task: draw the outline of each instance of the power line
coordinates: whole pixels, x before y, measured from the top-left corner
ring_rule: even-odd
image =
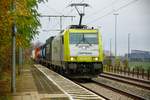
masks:
[[[85,14],[84,13],[85,9],[84,11],[85,7],[89,7],[89,4],[85,3],[73,3],[68,6],[72,7],[76,7],[75,8],[78,13],[80,17],[79,24],[79,26],[81,26],[83,17]],[[83,11],[79,11],[79,8],[77,7],[82,7],[83,9]]]
[[[64,15],[68,15],[68,14],[73,12],[74,9],[72,9],[66,14]],[[72,0],[66,5],[69,5],[74,1],[76,0]],[[63,8],[62,12],[64,12],[64,11],[68,6],[64,8]],[[84,2],[84,0],[82,0],[80,3]]]
[[[74,17],[76,16],[72,16],[62,15],[41,15],[38,17],[49,17],[47,18],[55,17],[53,18],[60,17]]]
[[[46,7],[54,11],[56,13],[61,14],[63,13],[59,12],[51,6],[51,7],[47,5],[46,6]]]
[[[72,0],[67,4],[71,4],[74,0]]]
[[[60,24],[59,20],[57,23],[52,26],[52,28],[58,24]]]
[[[83,0],[79,3],[83,3],[85,1]]]
[[[59,29],[51,29],[47,30],[43,29],[45,30],[41,30],[45,32],[54,31],[62,31]]]
[[[89,25],[89,23],[93,23],[96,22],[96,21],[101,19],[113,13],[114,13],[114,11],[116,12],[121,10],[126,7],[138,1],[139,0],[134,0],[130,2],[125,5],[118,8],[119,9],[113,10],[100,17],[88,23]]]
[[[76,16],[71,16],[59,15],[41,15],[38,17],[42,17],[55,18],[59,18],[60,22],[59,20],[60,27],[60,30],[62,30],[62,18],[74,18]]]
[[[72,0],[66,5],[70,5],[74,0]],[[64,7],[62,11],[63,13],[64,11],[64,10],[69,6],[65,7]],[[67,15],[67,14],[66,13],[66,15]]]
[[[124,8],[140,0],[134,0],[121,7],[116,10],[117,11],[119,11]]]
[[[72,0],[66,5],[69,5],[74,1],[76,0]],[[65,7],[62,11],[63,13],[64,9],[68,8],[67,7],[69,6]],[[83,3],[85,1],[83,0],[79,3]],[[70,11],[66,14],[67,16]],[[71,10],[71,11],[72,12],[74,9]]]
[[[65,15],[67,15],[73,12],[74,8],[73,8]]]
[[[49,17],[50,20],[50,17],[59,17],[63,16],[64,17],[68,17],[66,16],[65,16],[61,13],[54,9],[55,8],[50,7],[52,10],[62,15],[58,16],[58,15],[49,16],[45,15],[39,17]],[[66,14],[64,15],[67,15],[73,11],[73,9],[72,9]],[[56,24],[51,27],[53,27],[57,25],[57,24],[61,24],[61,22],[57,22]],[[67,4],[71,4],[74,0],[72,0]],[[67,7],[63,8],[62,12],[64,12],[64,11],[66,8]],[[71,17],[73,16],[67,16],[72,18],[71,21],[73,18],[74,17],[76,16]],[[46,6],[49,8],[47,5]]]
[[[112,12],[109,12],[102,16],[92,21],[87,23],[88,24],[96,22],[96,21],[101,19],[113,13],[115,11],[110,11]]]
[[[97,11],[91,14],[87,15],[88,16],[92,16],[96,14],[98,14],[98,12],[100,12],[108,8],[110,8],[110,6],[116,4],[114,3],[118,3],[118,0],[116,1],[110,3],[112,4],[108,4],[110,5],[104,7],[101,9],[100,9]],[[87,16],[87,18],[88,18],[88,17]]]

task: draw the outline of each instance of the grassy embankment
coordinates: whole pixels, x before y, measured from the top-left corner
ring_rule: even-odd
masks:
[[[142,68],[146,70],[150,70],[150,62],[129,62],[129,65],[131,69],[136,68]]]

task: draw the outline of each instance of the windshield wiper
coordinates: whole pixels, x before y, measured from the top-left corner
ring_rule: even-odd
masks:
[[[91,46],[92,45],[88,40],[84,38],[85,41]]]
[[[77,46],[83,41],[84,44],[85,42],[86,41],[91,47],[92,44],[86,39],[85,38],[83,33],[83,38],[75,45]]]
[[[84,38],[83,38],[75,45],[77,46],[83,41],[84,43]]]

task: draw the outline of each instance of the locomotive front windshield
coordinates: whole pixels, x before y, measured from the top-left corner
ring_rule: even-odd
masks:
[[[70,33],[70,44],[98,44],[98,34],[96,33]]]

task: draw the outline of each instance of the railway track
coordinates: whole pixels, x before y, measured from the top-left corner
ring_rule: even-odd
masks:
[[[105,87],[109,89],[117,92],[132,98],[134,98],[134,100],[136,99],[137,100],[150,100],[150,90],[141,88],[142,87],[139,87],[125,83],[121,82],[111,79],[110,79],[103,77],[99,77],[92,80],[94,83],[95,83]]]
[[[85,82],[84,83],[84,79],[82,82],[76,81],[75,82],[81,86],[101,96],[107,100],[144,100],[146,99],[140,96],[135,95],[131,93],[129,93],[125,91],[118,89],[108,85],[106,85],[101,82],[95,81],[97,80],[93,80]]]
[[[144,100],[146,99],[141,96],[130,93],[126,91],[122,90],[118,88],[116,88],[112,86],[104,84],[101,82],[100,82],[93,80],[93,84],[94,83],[98,85],[102,86],[115,92],[130,98],[130,99],[137,100]]]
[[[81,82],[75,82],[78,84],[89,90],[95,92],[93,93],[97,93],[97,94],[102,96],[106,99],[117,100],[123,99],[124,100],[150,100],[150,82],[148,81],[143,80],[141,81],[139,80],[126,77],[125,78],[122,76],[120,77],[119,75],[117,78],[117,75],[113,75],[104,73],[105,74],[101,74],[100,77],[90,80],[92,81],[83,82],[85,81]],[[94,87],[96,88],[93,88]]]
[[[146,89],[150,90],[150,81],[142,80],[129,77],[127,77],[119,75],[108,73],[103,73],[99,76],[102,77],[106,78],[120,82],[126,83],[131,85]]]

